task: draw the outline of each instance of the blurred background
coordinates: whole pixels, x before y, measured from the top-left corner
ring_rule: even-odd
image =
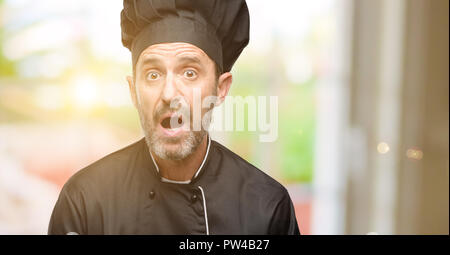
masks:
[[[449,228],[449,58],[449,0],[277,0],[248,0],[251,19],[251,41],[232,70],[234,77],[231,95],[278,95],[278,139],[272,143],[260,143],[258,132],[217,132],[212,134],[214,138],[276,179],[287,187],[295,206],[298,221],[302,234],[449,234]],[[62,187],[69,177],[82,168],[108,154],[142,138],[137,114],[131,103],[125,76],[131,74],[131,59],[129,51],[120,44],[120,15],[122,0],[91,0],[0,0],[0,234],[45,234],[52,209]]]

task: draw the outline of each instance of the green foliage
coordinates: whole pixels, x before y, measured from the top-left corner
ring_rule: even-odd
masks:
[[[314,81],[309,82],[301,85],[297,84],[292,84],[288,87],[290,92],[280,100],[279,125],[279,138],[282,144],[281,149],[281,170],[283,178],[290,182],[311,182],[313,175],[314,146],[315,122]]]
[[[16,75],[14,63],[6,58],[4,55],[3,50],[4,34],[4,30],[2,26],[0,26],[0,77],[11,77]],[[0,0],[0,11],[1,9],[2,1]],[[1,11],[0,14],[1,16]]]
[[[272,143],[259,143],[259,133],[246,131],[229,133],[229,139],[232,149],[241,156],[258,167],[277,167],[269,170],[275,172],[286,182],[311,182],[313,177],[314,149],[315,119],[315,80],[313,79],[303,84],[296,84],[287,82],[282,68],[268,72],[271,68],[264,64],[269,61],[260,56],[253,56],[240,63],[234,76],[231,95],[244,97],[249,95],[254,96],[264,95],[269,96],[273,90],[270,86],[274,86],[272,74],[280,75],[281,87],[274,90],[279,97],[278,140]],[[269,146],[271,159],[266,158],[263,147]],[[245,128],[248,124],[248,112],[245,110]],[[270,161],[269,165],[262,166],[262,161]]]

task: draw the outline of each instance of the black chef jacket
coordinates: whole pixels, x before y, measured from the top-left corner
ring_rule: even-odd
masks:
[[[150,153],[144,139],[107,156],[79,171],[70,178],[64,186],[55,205],[50,221],[48,234],[284,234],[300,234],[292,202],[286,189],[272,178],[220,144],[211,140],[208,135],[208,148],[202,165],[190,183],[184,184],[167,182],[162,179]]]

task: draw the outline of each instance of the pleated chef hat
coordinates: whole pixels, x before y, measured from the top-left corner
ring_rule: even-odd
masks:
[[[133,66],[135,66],[141,53],[149,46],[154,44],[176,42],[184,42],[192,44],[203,50],[219,67],[224,72],[230,71],[233,65],[249,41],[249,13],[245,0],[124,0],[124,7],[121,14],[122,44],[131,51]]]

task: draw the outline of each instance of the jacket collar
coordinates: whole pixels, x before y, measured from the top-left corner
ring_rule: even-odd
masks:
[[[204,168],[206,168],[207,162],[211,154],[210,152],[211,144],[211,139],[209,134],[207,134],[208,143],[207,144],[207,149],[205,155],[201,164],[191,180],[185,181],[176,181],[168,179],[165,178],[160,175],[159,168],[153,156],[150,152],[146,142],[145,143],[145,138],[143,138],[143,144],[144,148],[143,149],[144,159],[146,163],[146,164],[161,182],[179,184],[190,184],[192,183],[199,178],[200,174],[200,173],[205,171]]]

